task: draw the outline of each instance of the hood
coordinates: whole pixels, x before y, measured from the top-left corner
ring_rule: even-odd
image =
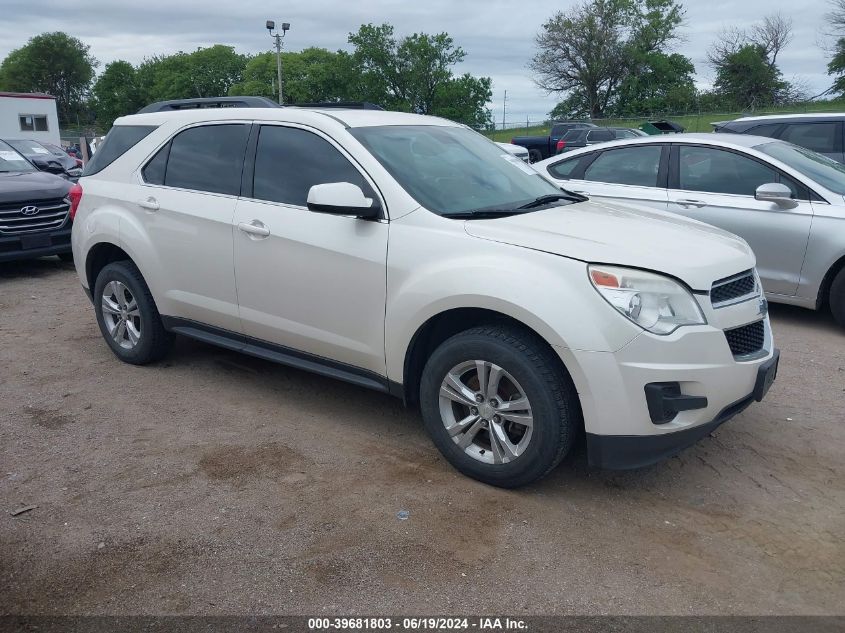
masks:
[[[35,171],[31,172],[0,172],[0,204],[22,202],[31,202],[65,197],[68,193],[72,183],[62,177],[44,172]]]
[[[694,290],[709,291],[713,281],[750,269],[756,264],[753,252],[744,240],[730,233],[706,224],[669,213],[625,205],[589,201],[491,220],[466,220],[465,229],[470,236],[555,254],[587,262],[611,264],[647,269],[676,277],[687,283]]]

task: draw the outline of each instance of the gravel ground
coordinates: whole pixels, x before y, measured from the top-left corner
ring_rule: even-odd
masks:
[[[47,259],[0,267],[0,614],[376,614],[380,613],[625,614],[842,614],[845,584],[845,335],[827,315],[772,305],[776,339],[783,353],[779,379],[763,403],[757,404],[678,457],[649,468],[621,473],[589,469],[583,451],[567,459],[550,477],[527,489],[503,492],[460,476],[442,459],[424,434],[418,415],[390,397],[182,339],[166,361],[143,369],[119,363],[102,341],[92,311],[71,266]],[[10,512],[30,504],[37,508],[13,517]]]

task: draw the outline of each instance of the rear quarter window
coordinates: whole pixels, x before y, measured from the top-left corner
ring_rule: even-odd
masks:
[[[83,176],[90,176],[103,170],[152,132],[157,126],[121,125],[112,127],[94,155],[88,162],[83,171]]]

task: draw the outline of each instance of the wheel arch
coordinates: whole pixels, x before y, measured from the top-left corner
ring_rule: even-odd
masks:
[[[551,350],[561,369],[571,378],[570,373],[546,336],[542,335],[536,328],[513,316],[491,308],[467,307],[457,307],[444,310],[430,317],[415,330],[405,351],[402,376],[401,394],[407,406],[416,406],[419,400],[418,387],[424,365],[431,354],[441,343],[457,333],[480,325],[503,324],[528,332]]]
[[[85,262],[85,274],[89,289],[93,293],[97,277],[102,269],[109,264],[118,261],[129,260],[134,262],[127,252],[117,245],[111,242],[103,241],[92,246],[88,251]]]
[[[816,302],[816,309],[820,309],[829,304],[829,294],[834,280],[841,271],[845,269],[845,254],[842,254],[828,269],[820,284]]]

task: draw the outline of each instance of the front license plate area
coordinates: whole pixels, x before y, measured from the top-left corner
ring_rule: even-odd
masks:
[[[37,234],[35,235],[25,235],[20,237],[22,250],[25,250],[50,247],[53,243],[49,234]]]
[[[757,402],[762,401],[775,380],[777,376],[780,352],[776,349],[772,358],[764,364],[759,367],[753,396]]]

